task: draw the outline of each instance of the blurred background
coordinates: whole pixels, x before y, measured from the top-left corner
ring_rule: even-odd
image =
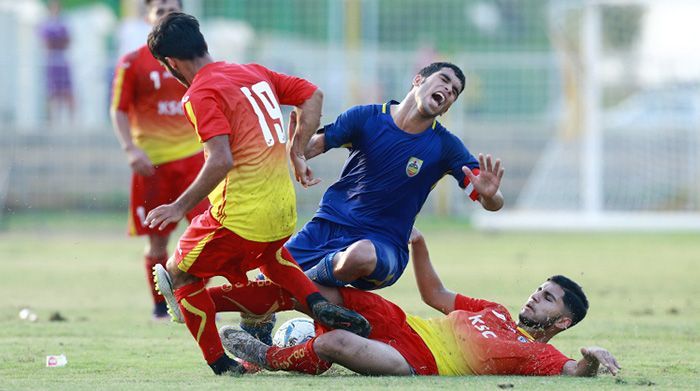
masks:
[[[502,159],[507,172],[502,185],[507,207],[501,213],[484,215],[462,193],[449,176],[440,182],[422,213],[471,218],[477,226],[489,229],[700,229],[700,52],[694,37],[700,36],[700,2],[689,0],[439,0],[184,0],[184,10],[200,18],[213,58],[235,62],[258,62],[275,70],[308,78],[325,90],[324,123],[351,106],[403,99],[417,70],[432,61],[445,60],[460,65],[468,76],[465,92],[441,122],[463,139],[472,153],[490,153]],[[0,87],[0,221],[35,210],[123,212],[126,221],[130,169],[111,129],[108,113],[112,74],[119,56],[144,44],[148,31],[140,0],[64,0],[60,2],[0,0]],[[313,213],[324,189],[338,176],[347,152],[340,150],[313,160],[311,165],[324,181],[317,187],[297,192],[302,216]],[[68,71],[60,95],[55,93],[56,66]],[[56,37],[56,28],[66,33]]]

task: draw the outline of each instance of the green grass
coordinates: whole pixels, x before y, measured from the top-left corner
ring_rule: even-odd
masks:
[[[552,343],[566,354],[577,357],[580,346],[599,345],[610,349],[624,368],[616,379],[606,374],[594,379],[504,377],[422,378],[372,378],[357,376],[338,368],[321,377],[268,373],[238,378],[213,377],[193,341],[182,325],[153,323],[149,320],[150,306],[141,259],[143,240],[124,236],[124,215],[76,214],[47,214],[11,216],[7,230],[0,232],[0,389],[143,389],[147,387],[178,389],[187,388],[276,389],[375,389],[387,387],[416,388],[489,388],[512,384],[514,389],[609,389],[646,387],[700,389],[700,273],[698,269],[700,242],[695,234],[482,234],[459,221],[422,220],[419,224],[429,243],[433,259],[448,286],[462,293],[502,302],[514,313],[537,285],[554,273],[569,275],[583,285],[592,304],[588,317],[579,325],[555,338]],[[380,292],[410,312],[426,316],[436,313],[420,303],[410,268],[397,285]],[[64,368],[45,368],[45,355],[65,353],[69,362]],[[40,315],[35,324],[18,319],[18,311],[28,305]],[[67,322],[48,322],[49,315],[58,310]],[[238,316],[224,313],[221,322],[234,322]]]

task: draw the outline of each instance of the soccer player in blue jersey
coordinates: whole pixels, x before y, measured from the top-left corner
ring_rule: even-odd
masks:
[[[465,87],[465,76],[458,66],[446,62],[437,62],[424,67],[412,80],[412,88],[401,102],[391,101],[381,105],[356,106],[341,114],[334,123],[325,126],[313,136],[305,151],[305,158],[310,159],[333,148],[348,146],[350,153],[339,180],[328,188],[313,219],[288,241],[285,246],[312,280],[326,286],[342,286],[349,284],[365,291],[391,286],[402,274],[408,262],[408,243],[414,221],[435,184],[446,174],[452,175],[473,201],[479,201],[485,210],[496,211],[503,207],[503,199],[499,189],[504,170],[499,160],[492,161],[491,156],[475,158],[458,138],[442,126],[435,118],[447,112]]]

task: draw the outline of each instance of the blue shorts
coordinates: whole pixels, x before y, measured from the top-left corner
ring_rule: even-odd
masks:
[[[356,228],[341,225],[319,218],[313,218],[284,245],[304,271],[315,266],[326,257],[332,257],[338,252],[343,251],[356,242],[362,240],[370,240],[375,247],[377,262],[375,269],[370,275],[351,282],[350,285],[363,290],[372,290],[387,287],[395,283],[404,271],[408,262],[408,251],[400,248],[389,241]]]

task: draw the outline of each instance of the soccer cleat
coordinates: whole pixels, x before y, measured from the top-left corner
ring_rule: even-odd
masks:
[[[234,360],[243,367],[244,370],[244,374],[253,374],[262,371],[262,367],[248,361],[246,361],[236,357],[234,357]]]
[[[171,316],[169,315],[167,305],[165,301],[162,301],[155,304],[152,314],[154,322],[155,321],[165,321],[170,320]]]
[[[169,274],[165,268],[161,264],[156,264],[153,268],[153,273],[156,289],[165,299],[168,309],[172,321],[178,323],[184,323],[184,319],[181,312],[173,291],[172,282]]]
[[[209,365],[213,372],[217,375],[229,375],[234,376],[241,375],[247,373],[247,372],[243,365],[237,361],[228,357],[225,353],[218,359]]]
[[[368,337],[371,331],[371,326],[367,320],[359,313],[347,309],[331,303],[325,300],[320,300],[312,305],[311,310],[313,317],[322,324],[333,329],[340,329],[348,331],[363,337]]]
[[[267,363],[266,356],[270,346],[263,343],[245,331],[232,326],[224,326],[220,328],[219,333],[223,346],[233,355],[243,360],[265,369],[273,370]]]
[[[240,328],[254,337],[267,345],[272,345],[272,332],[276,323],[276,317],[274,313],[266,316],[258,316],[242,313],[241,314]]]

